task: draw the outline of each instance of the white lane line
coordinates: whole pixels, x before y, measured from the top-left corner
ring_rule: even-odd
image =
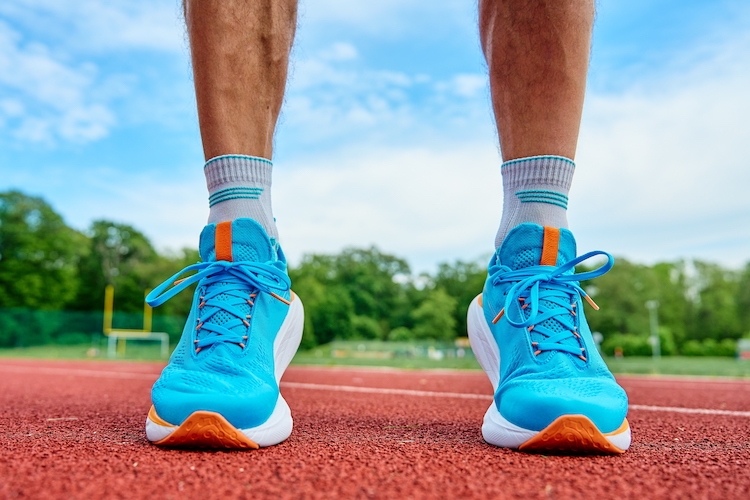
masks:
[[[402,389],[380,388],[363,387],[359,386],[329,385],[309,383],[287,382],[281,382],[279,387],[313,390],[322,390],[340,392],[346,392],[376,394],[401,395],[409,396],[428,397],[456,398],[461,399],[477,399],[491,401],[492,395],[465,393],[423,391]]]
[[[114,371],[95,370],[60,368],[22,366],[14,365],[0,365],[0,371],[15,373],[72,376],[97,377],[107,378],[130,379],[145,379],[155,381],[159,373],[118,372]]]
[[[664,375],[646,375],[624,374],[618,374],[614,376],[618,381],[635,382],[652,382],[661,383],[692,384],[696,383],[705,384],[715,384],[719,385],[728,384],[739,384],[750,385],[750,378],[702,376],[686,376]]]
[[[731,416],[746,417],[750,417],[750,411],[733,411],[729,410],[707,409],[693,408],[671,407],[644,405],[633,405],[629,405],[629,409],[633,410],[654,411],[681,413],[694,414],[717,415]]]
[[[708,391],[730,391],[734,392],[741,391],[750,391],[750,384],[746,381],[720,382],[708,381],[692,381],[688,382],[674,381],[663,381],[659,379],[655,379],[651,381],[640,379],[634,380],[630,379],[618,378],[618,382],[627,390],[631,388],[646,389],[694,389],[697,384],[700,384],[701,390]]]
[[[281,382],[281,387],[315,390],[322,390],[338,392],[344,392],[411,396],[468,399],[474,399],[492,401],[492,396],[488,395],[465,393],[423,391],[400,389],[374,388],[354,386],[330,385],[307,383]],[[736,411],[712,409],[669,407],[646,405],[635,405],[631,404],[628,409],[646,411],[712,415],[735,416],[750,418],[750,411]]]
[[[372,394],[400,395],[408,396],[484,400],[488,401],[492,400],[492,395],[448,392],[437,392],[401,389],[382,388],[291,382],[281,382],[280,386],[284,388]],[[119,372],[99,370],[94,370],[6,365],[0,364],[0,371],[15,373],[73,376],[147,380],[154,381],[158,375],[157,373]],[[631,404],[628,409],[643,411],[664,412],[690,414],[733,416],[750,418],[750,411],[739,411],[711,409],[656,406]]]

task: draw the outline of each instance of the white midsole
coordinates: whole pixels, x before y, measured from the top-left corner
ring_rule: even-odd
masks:
[[[516,449],[526,442],[538,435],[539,431],[525,429],[513,424],[504,418],[498,411],[494,401],[485,414],[482,429],[483,437],[487,443],[497,446]],[[628,425],[625,430],[617,434],[604,436],[611,444],[623,451],[627,450],[631,443],[631,431]]]
[[[275,377],[278,384],[298,349],[302,338],[304,323],[304,309],[301,301],[298,296],[293,295],[289,311],[274,342],[274,351]]]
[[[290,363],[298,348],[301,340],[304,323],[304,309],[300,299],[296,295],[291,302],[290,308],[274,342],[274,358],[276,383],[279,383],[284,372]],[[292,432],[293,424],[290,408],[280,393],[272,413],[264,423],[256,427],[245,429],[239,429],[244,435],[261,447],[275,445],[287,439]],[[146,423],[146,434],[149,441],[154,442],[160,441],[166,438],[179,427],[177,426],[165,426],[154,422],[147,416]]]
[[[292,432],[293,422],[290,409],[283,396],[279,395],[274,410],[269,418],[262,424],[256,427],[245,429],[239,429],[245,436],[257,444],[261,447],[271,446],[279,443],[287,439]],[[146,423],[146,435],[150,442],[157,442],[166,438],[177,429],[177,426],[165,426],[154,422],[147,416]]]
[[[493,336],[485,318],[483,309],[479,302],[481,295],[480,293],[471,303],[468,310],[467,319],[467,326],[468,334],[474,355],[482,368],[488,376],[493,387],[493,393],[497,391],[500,375],[499,371],[500,367],[500,354],[498,345]]]
[[[477,296],[472,302],[469,308],[467,318],[468,333],[473,352],[480,365],[488,376],[493,386],[493,392],[497,391],[499,380],[500,355],[499,348],[487,323],[482,306],[479,304],[480,296]],[[511,448],[517,448],[537,435],[539,431],[525,429],[511,423],[501,415],[493,401],[485,414],[482,429],[483,437],[487,443],[497,446]],[[608,441],[621,450],[627,450],[631,442],[631,432],[629,426],[623,432],[613,435],[604,435]]]

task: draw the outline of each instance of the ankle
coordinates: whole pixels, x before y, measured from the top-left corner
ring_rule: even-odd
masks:
[[[250,218],[259,223],[271,238],[278,239],[278,233],[272,211],[271,200],[272,161],[263,158],[241,155],[223,155],[206,161],[204,169],[209,195],[209,204],[210,210],[208,223],[217,223],[241,218]]]
[[[567,215],[568,195],[575,167],[574,161],[560,156],[545,155],[516,159],[502,163],[501,171],[503,179],[503,212],[495,243],[498,248],[510,230],[522,223],[529,222],[544,226],[568,228]]]

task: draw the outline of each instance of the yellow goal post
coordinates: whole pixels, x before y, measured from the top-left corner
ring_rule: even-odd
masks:
[[[169,353],[169,338],[167,333],[163,332],[153,332],[152,327],[153,313],[152,309],[144,300],[143,329],[139,330],[135,329],[113,329],[114,298],[114,286],[108,284],[105,289],[103,324],[103,334],[108,337],[108,357],[115,358],[118,354],[124,355],[126,351],[126,340],[143,340],[156,341],[161,343],[161,357],[166,358]],[[151,291],[147,289],[144,293],[144,298]]]

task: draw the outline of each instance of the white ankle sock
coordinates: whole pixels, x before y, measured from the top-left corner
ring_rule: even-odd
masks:
[[[207,160],[204,169],[209,195],[210,210],[208,224],[229,221],[239,218],[251,218],[258,222],[273,240],[278,240],[278,233],[272,211],[271,194],[272,162],[264,158],[241,155],[224,155]]]
[[[573,160],[558,156],[545,155],[516,159],[504,162],[501,168],[504,193],[502,217],[495,242],[496,247],[500,246],[508,232],[520,223],[529,222],[559,228],[568,228],[567,213],[568,195],[575,167]]]

